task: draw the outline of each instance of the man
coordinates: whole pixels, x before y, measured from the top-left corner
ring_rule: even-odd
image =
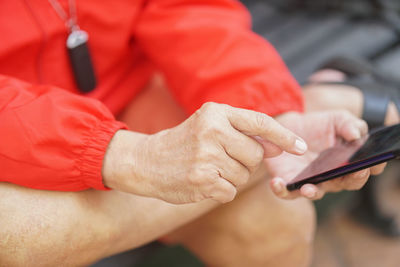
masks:
[[[284,184],[312,159],[318,151],[331,145],[337,134],[350,141],[366,133],[366,124],[346,113],[326,113],[303,115],[288,113],[303,110],[299,88],[273,49],[263,40],[249,31],[249,17],[240,4],[233,1],[141,1],[102,3],[78,2],[75,16],[72,2],[17,1],[2,3],[0,30],[8,39],[0,46],[1,98],[1,157],[2,181],[33,188],[66,191],[78,191],[91,188],[111,191],[87,191],[68,193],[33,190],[6,183],[0,184],[1,236],[0,261],[2,265],[84,265],[106,256],[138,246],[157,238],[170,242],[182,242],[209,265],[224,266],[262,265],[299,266],[308,264],[314,225],[313,209],[305,199],[288,202],[276,198],[267,185],[266,171],[275,179],[270,180],[274,193],[283,198],[294,198],[300,195],[317,200],[327,191],[360,188],[365,182],[370,172],[382,172],[382,165],[318,186],[306,185],[298,192],[288,193]],[[64,44],[68,31],[64,24],[76,21],[89,33],[92,59],[98,76],[98,86],[85,96],[77,90],[70,66]],[[155,71],[153,64],[165,75],[169,89],[179,105],[166,93],[164,84],[148,83]],[[263,165],[263,157],[276,156],[283,151],[298,155],[306,153],[302,159],[285,153]],[[230,202],[239,190],[243,192],[235,200],[199,218],[222,202]],[[230,105],[209,104],[205,102],[218,102]],[[62,15],[69,8],[69,18]],[[308,142],[309,150],[302,140],[300,136]],[[158,133],[149,135],[137,132]],[[120,118],[115,120],[111,112]]]

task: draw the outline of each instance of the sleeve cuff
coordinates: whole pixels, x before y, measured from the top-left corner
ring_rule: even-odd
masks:
[[[111,190],[104,186],[102,176],[102,168],[104,156],[106,152],[109,143],[116,132],[121,129],[127,129],[128,127],[124,123],[117,121],[105,121],[100,124],[90,132],[88,137],[84,144],[84,149],[82,155],[80,155],[77,166],[81,173],[81,177],[80,177],[87,187],[93,188],[99,190]]]

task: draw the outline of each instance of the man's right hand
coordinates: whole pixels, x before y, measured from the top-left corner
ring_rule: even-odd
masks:
[[[103,176],[105,185],[114,189],[148,197],[154,197],[171,203],[178,204],[196,202],[206,199],[213,199],[223,203],[233,200],[237,192],[237,187],[246,183],[253,172],[257,170],[264,157],[278,156],[282,151],[300,155],[307,151],[307,146],[301,138],[282,126],[272,118],[262,113],[232,107],[224,104],[206,103],[196,112],[181,124],[173,128],[165,130],[153,135],[145,135],[133,132],[121,130],[116,133],[109,145],[103,164]],[[255,140],[261,137],[263,145]]]

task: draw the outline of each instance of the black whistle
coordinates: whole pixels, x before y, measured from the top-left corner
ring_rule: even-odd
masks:
[[[67,46],[71,64],[74,76],[77,86],[82,93],[87,93],[95,89],[96,85],[96,78],[95,73],[87,43],[88,41],[88,35],[85,31],[79,30],[75,30],[70,33],[67,40]]]

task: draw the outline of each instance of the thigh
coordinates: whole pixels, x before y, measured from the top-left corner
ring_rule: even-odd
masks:
[[[261,182],[257,183],[240,194],[233,202],[221,206],[198,219],[189,223],[161,239],[166,242],[176,242],[183,243],[209,265],[222,266],[243,266],[250,259],[247,254],[258,255],[261,261],[254,266],[263,266],[267,262],[272,266],[284,266],[284,262],[289,259],[288,266],[305,255],[304,250],[309,250],[310,246],[298,247],[292,251],[290,257],[281,254],[294,246],[293,240],[297,240],[302,244],[311,244],[315,225],[314,209],[310,202],[304,199],[289,201],[279,199],[273,195],[266,180],[262,178]],[[144,132],[151,133],[176,125],[185,119],[186,115],[169,93],[162,80],[157,76],[149,85],[125,110],[121,117],[132,129]]]
[[[118,117],[118,119],[125,122],[131,130],[139,132],[151,134],[165,129],[173,127],[185,120],[188,116],[175,100],[168,90],[161,76],[155,75],[151,81],[148,84],[131,102]]]
[[[272,266],[307,266],[310,262],[311,251],[315,228],[315,214],[313,205],[306,199],[286,200],[278,199],[271,191],[266,180],[243,192],[233,201],[215,209],[194,221],[169,234],[165,240],[170,243],[182,243],[193,252],[209,266]]]

